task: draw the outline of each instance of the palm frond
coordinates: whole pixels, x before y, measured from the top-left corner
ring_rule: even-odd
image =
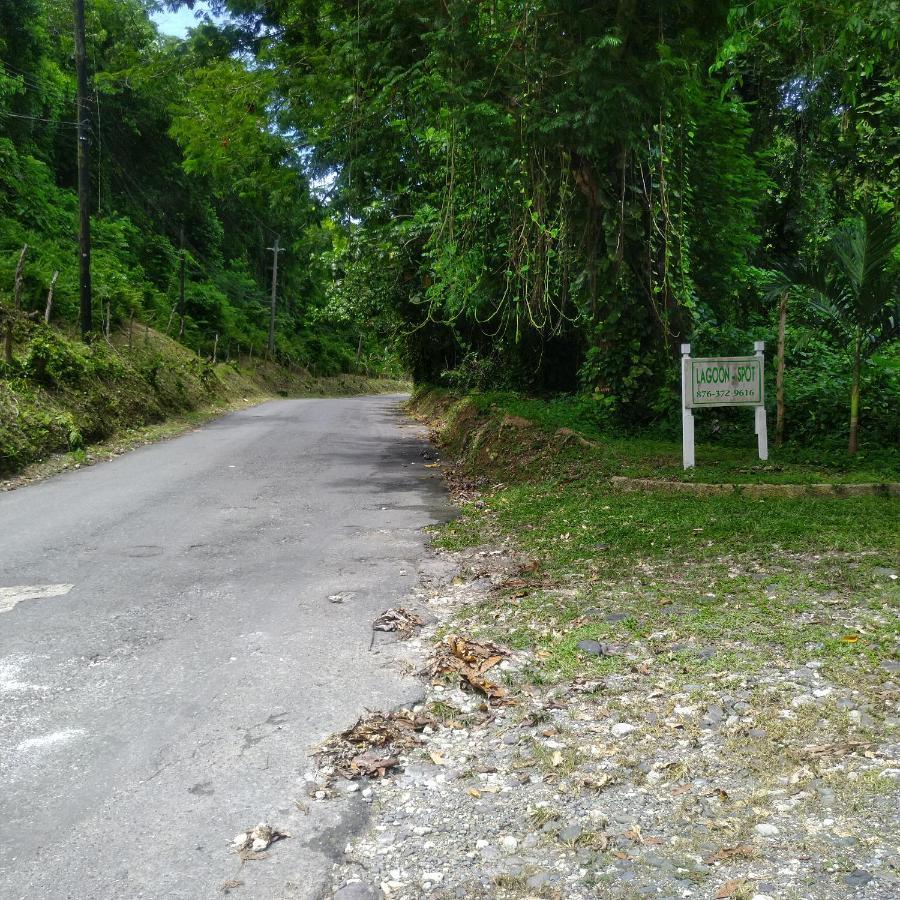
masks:
[[[863,210],[859,218],[845,224],[834,234],[830,243],[831,254],[836,265],[836,279],[846,282],[852,304],[850,311],[857,324],[867,329],[874,327],[881,318],[885,308],[897,295],[897,280],[889,274],[889,264],[900,242],[893,214],[869,207]]]

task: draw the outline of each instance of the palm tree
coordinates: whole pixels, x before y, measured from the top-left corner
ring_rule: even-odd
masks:
[[[822,259],[816,266],[809,266],[798,262],[782,265],[768,286],[768,293],[774,296],[799,291],[807,296],[814,311],[821,315],[827,327],[848,350],[852,368],[848,453],[856,453],[858,446],[861,366],[877,349],[900,335],[900,301],[898,271],[895,258],[900,242],[893,213],[866,207],[859,216],[843,224],[832,234]]]

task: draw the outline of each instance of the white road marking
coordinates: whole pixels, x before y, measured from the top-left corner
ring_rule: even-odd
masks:
[[[42,599],[65,595],[71,591],[74,585],[70,584],[51,584],[49,585],[24,585],[8,587],[0,587],[0,613],[11,611],[18,603],[28,600]]]
[[[57,745],[69,743],[74,739],[81,736],[85,733],[84,729],[78,729],[68,728],[62,730],[39,736],[21,741],[16,748],[19,753],[43,749]]]

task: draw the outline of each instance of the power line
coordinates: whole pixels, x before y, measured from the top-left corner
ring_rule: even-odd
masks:
[[[0,64],[7,70],[5,74],[13,78],[20,78],[30,87],[36,90],[59,90],[60,86],[34,73],[30,73],[15,67],[4,60],[0,59]]]
[[[123,180],[119,178],[120,186],[124,191],[139,208],[143,207],[145,211],[151,210],[169,226],[169,234],[172,239],[179,228],[169,215],[163,211],[135,179],[131,175],[118,157],[107,146],[106,153],[117,165],[121,176],[129,182],[143,199],[139,199]],[[215,280],[216,264],[203,254],[189,241],[185,239],[185,247],[190,251],[193,265],[210,280]]]
[[[74,121],[52,119],[9,112],[4,110],[0,110],[0,115],[11,118],[34,121],[39,121],[45,123],[69,127],[77,127],[79,123]]]
[[[170,225],[172,238],[177,232],[177,227],[168,214],[162,210],[146,191],[140,183],[135,180],[121,160],[109,149],[110,141],[109,135],[107,133],[106,153],[117,165],[122,175],[132,184],[135,189],[144,199],[146,206],[155,212]],[[264,222],[249,209],[243,209],[242,212],[276,238],[280,233]],[[197,250],[190,242],[186,240],[185,245],[191,252],[192,256],[206,262],[208,266],[214,267],[215,264]],[[126,188],[127,193],[137,202],[136,197]],[[138,203],[139,206],[144,204]]]

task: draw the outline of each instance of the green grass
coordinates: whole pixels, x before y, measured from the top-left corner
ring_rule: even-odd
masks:
[[[553,548],[550,558],[556,567],[564,567],[573,560],[589,557],[601,565],[615,554],[637,554],[652,558],[677,556],[686,560],[753,551],[801,552],[826,546],[832,551],[850,552],[873,548],[897,550],[897,505],[883,498],[824,499],[820,498],[770,498],[753,500],[737,497],[673,496],[650,492],[626,494],[610,492],[599,478],[575,484],[562,484],[553,480],[513,487],[494,496],[490,504],[504,530],[517,532],[525,550],[543,551]]]
[[[502,487],[489,494],[484,509],[469,507],[437,535],[436,544],[452,550],[482,544],[492,538],[509,537],[526,556],[541,561],[528,589],[510,591],[498,601],[492,598],[463,613],[470,622],[481,622],[481,633],[517,648],[537,650],[540,661],[528,671],[534,681],[550,682],[580,674],[604,675],[630,664],[627,652],[612,657],[588,658],[576,646],[584,638],[630,647],[639,646],[684,674],[761,667],[773,653],[783,660],[824,659],[840,682],[873,670],[900,649],[900,633],[895,614],[900,591],[885,569],[897,568],[900,536],[899,502],[885,498],[747,500],[734,497],[690,497],[650,492],[620,494],[611,490],[595,476],[579,483],[551,478]],[[710,659],[698,659],[698,651],[710,647]],[[620,621],[605,622],[608,613],[618,613]]]

